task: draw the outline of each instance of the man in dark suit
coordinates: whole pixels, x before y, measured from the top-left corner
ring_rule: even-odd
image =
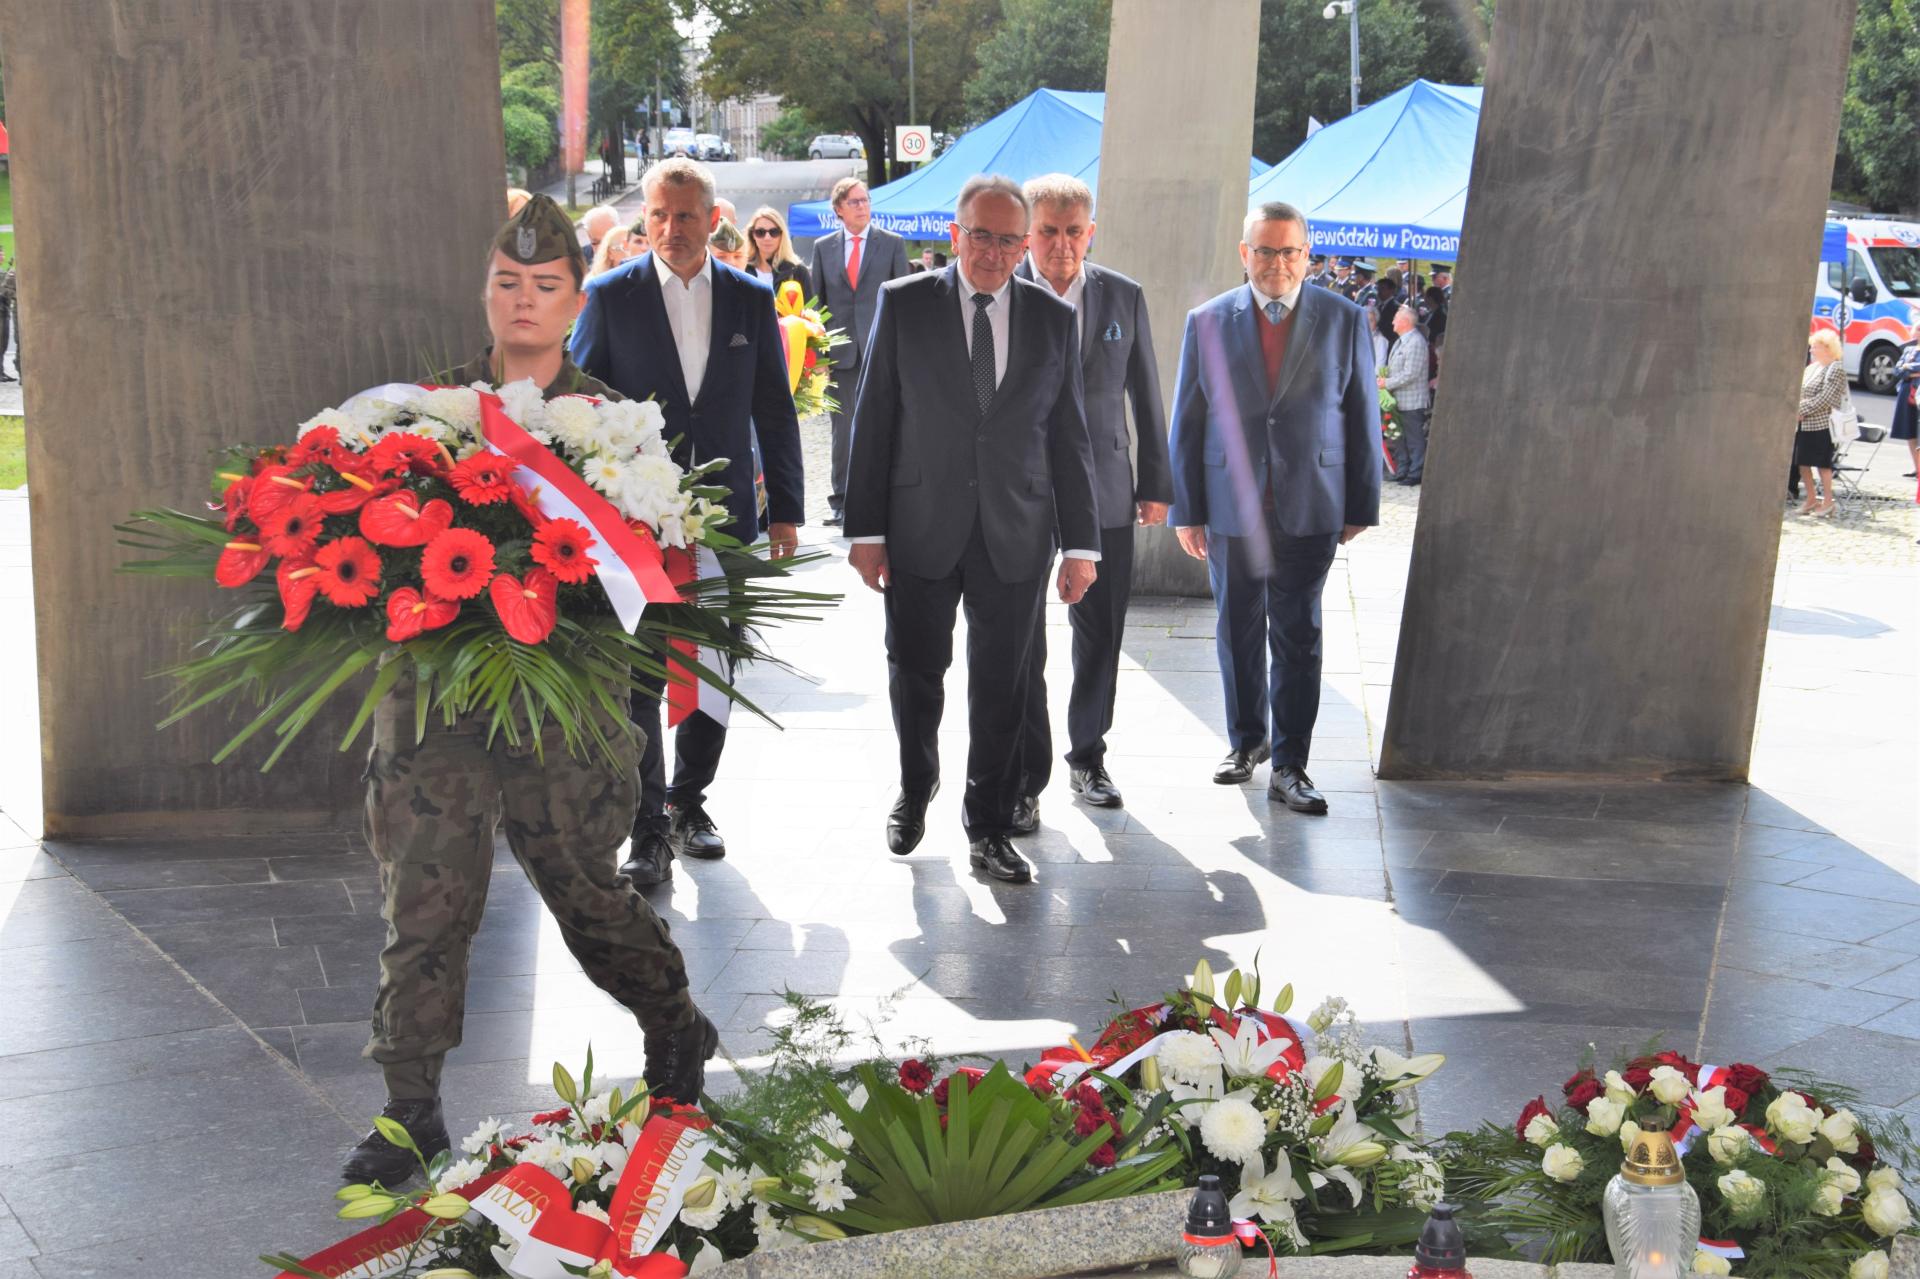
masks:
[[[1366,312],[1329,291],[1303,287],[1309,236],[1304,216],[1291,205],[1269,202],[1248,215],[1239,251],[1250,282],[1206,302],[1187,317],[1170,427],[1175,499],[1172,520],[1184,551],[1206,562],[1217,608],[1216,640],[1223,681],[1231,750],[1213,777],[1220,784],[1241,784],[1271,752],[1270,797],[1301,813],[1326,813],[1327,804],[1305,772],[1321,691],[1321,592],[1337,547],[1377,522],[1382,468],[1375,364]]]
[[[1095,231],[1091,192],[1085,183],[1064,173],[1030,179],[1024,188],[1032,213],[1031,253],[1015,274],[1042,282],[1075,308],[1086,411],[1101,521],[1099,576],[1082,600],[1071,607],[1073,679],[1068,714],[1070,789],[1086,803],[1101,807],[1121,807],[1122,797],[1105,767],[1106,735],[1112,725],[1122,633],[1131,591],[1135,525],[1164,524],[1172,494],[1163,409],[1146,305],[1140,285],[1121,273],[1084,261]],[[1017,833],[1038,827],[1038,797],[1051,778],[1052,746],[1044,672],[1046,644],[1044,622],[1036,628],[1023,747],[1024,780],[1015,816]],[[1132,458],[1126,408],[1132,404],[1137,467]]]
[[[843,329],[851,341],[836,350],[827,390],[838,406],[831,414],[830,526],[842,523],[855,395],[883,283],[910,274],[904,239],[870,223],[871,205],[868,187],[856,177],[841,178],[832,190],[831,203],[842,228],[819,238],[814,247],[810,273],[835,327]]]
[[[644,181],[651,252],[591,280],[569,349],[575,363],[632,399],[656,398],[665,413],[664,437],[679,440],[675,460],[685,467],[727,458],[711,481],[727,487],[728,532],[748,543],[757,538],[754,436],[756,430],[767,493],[771,555],[792,555],[804,509],[802,449],[769,285],[708,257],[707,238],[719,218],[711,173],[694,161],[677,157],[654,166]],[[677,729],[672,787],[666,785],[658,686],[650,693],[635,693],[632,709],[647,738],[641,761],[642,796],[635,824],[632,856],[622,869],[640,885],[668,879],[673,852],[708,858],[724,856],[725,844],[704,808],[706,789],[715,778],[725,739],[725,724],[695,710]]]
[[[888,846],[896,855],[910,853],[924,834],[926,806],[940,782],[937,743],[956,607],[964,603],[968,623],[969,745],[963,815],[973,867],[1005,882],[1028,883],[1033,870],[1011,844],[1030,650],[1057,541],[1066,548],[1057,581],[1063,601],[1078,602],[1096,577],[1100,531],[1073,310],[1044,286],[1012,276],[1027,243],[1028,207],[1020,186],[1003,176],[975,176],[961,190],[950,232],[959,261],[946,272],[915,275],[884,287],[858,398],[845,512],[850,562],[870,588],[884,592],[891,700],[901,754],[901,793],[888,821]]]

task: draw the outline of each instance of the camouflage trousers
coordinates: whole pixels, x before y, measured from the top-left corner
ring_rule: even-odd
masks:
[[[630,832],[638,792],[637,743],[617,738],[618,764],[585,764],[568,754],[556,727],[546,729],[540,759],[526,739],[516,748],[499,736],[488,746],[483,719],[466,718],[449,729],[436,718],[415,743],[412,694],[387,698],[377,709],[367,775],[368,841],[381,866],[387,934],[366,1055],[384,1064],[390,1077],[437,1079],[441,1057],[461,1042],[470,947],[481,920],[492,870],[495,826],[502,818],[512,853],[558,923],[563,940],[591,980],[632,1013],[647,1033],[683,1028],[696,1017],[682,957],[665,924],[617,868],[619,848]]]

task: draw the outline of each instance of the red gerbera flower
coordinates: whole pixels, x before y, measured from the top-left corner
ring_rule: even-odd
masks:
[[[503,573],[495,577],[490,584],[491,599],[504,627],[512,638],[527,644],[540,644],[550,635],[557,621],[557,580],[545,570],[537,567],[528,571],[522,580]]]
[[[314,563],[321,570],[314,578],[320,593],[336,606],[348,608],[365,606],[378,594],[381,564],[378,554],[364,539],[347,535],[323,546],[315,552]]]
[[[342,445],[337,428],[323,425],[315,428],[301,436],[294,448],[288,454],[288,464],[297,467],[317,461],[331,461],[341,451]]]
[[[215,579],[221,587],[236,588],[253,579],[272,560],[272,554],[259,543],[235,540],[227,543],[216,564]]]
[[[451,526],[454,510],[446,500],[436,499],[423,503],[418,496],[409,492],[398,492],[369,502],[360,509],[359,524],[361,533],[375,544],[396,547],[424,546]]]
[[[576,521],[566,518],[556,518],[546,523],[535,533],[531,548],[531,558],[551,572],[561,582],[576,584],[588,581],[597,562],[589,553],[593,540],[588,530]]]
[[[369,452],[368,457],[373,468],[383,474],[395,474],[405,471],[423,475],[441,474],[446,468],[443,460],[446,456],[443,447],[428,436],[407,432],[395,432],[382,437]]]
[[[511,486],[510,477],[515,466],[508,458],[489,452],[480,452],[453,467],[448,477],[459,496],[471,504],[482,505],[507,500]]]
[[[312,603],[320,588],[316,579],[320,571],[309,559],[289,559],[282,561],[276,572],[278,588],[284,611],[283,628],[290,632],[297,631],[307,619]]]
[[[491,541],[478,531],[459,528],[448,528],[434,536],[426,545],[421,561],[422,579],[428,593],[444,600],[463,600],[475,597],[485,589],[493,574],[495,549]]]
[[[312,480],[294,478],[290,473],[293,468],[280,464],[270,464],[260,468],[256,474],[247,498],[247,513],[257,525],[263,525],[272,514],[311,488]]]
[[[319,500],[310,494],[301,494],[268,517],[261,526],[262,544],[273,555],[285,557],[304,557],[315,547],[322,532],[323,516]]]
[[[445,626],[457,617],[461,606],[456,602],[437,599],[429,594],[425,595],[411,587],[403,587],[392,592],[387,602],[388,625],[386,633],[388,640],[399,642],[414,638],[425,631]]]

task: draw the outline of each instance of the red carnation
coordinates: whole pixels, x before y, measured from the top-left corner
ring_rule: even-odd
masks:
[[[561,582],[575,584],[587,582],[598,562],[588,553],[594,541],[588,530],[576,521],[566,518],[556,518],[541,526],[534,535],[531,551],[532,558],[551,572]]]
[[[1727,1067],[1727,1078],[1729,1087],[1739,1089],[1750,1097],[1756,1096],[1767,1086],[1770,1077],[1766,1072],[1750,1064],[1737,1063]]]
[[[549,573],[538,567],[528,570],[522,580],[503,573],[493,578],[489,587],[491,599],[505,629],[512,638],[526,644],[537,644],[545,641],[557,622],[557,580]]]
[[[362,534],[377,545],[397,547],[413,547],[425,545],[451,526],[454,512],[451,504],[439,498],[424,502],[411,492],[397,492],[366,503],[360,510],[359,525]]]
[[[1587,1078],[1579,1082],[1567,1095],[1567,1104],[1584,1114],[1590,1102],[1606,1094],[1604,1085],[1589,1074]]]
[[[1112,1167],[1117,1159],[1117,1152],[1112,1142],[1108,1142],[1099,1147],[1089,1156],[1087,1161],[1088,1165],[1097,1169],[1104,1169]]]
[[[388,624],[386,635],[389,640],[399,642],[411,639],[427,631],[445,626],[456,618],[461,606],[456,602],[437,599],[431,595],[423,595],[412,587],[403,587],[392,592],[387,603]]]
[[[314,564],[320,571],[314,578],[320,593],[336,606],[347,608],[364,606],[378,594],[381,564],[378,554],[364,539],[347,535],[321,547],[314,553]]]
[[[926,1092],[933,1080],[933,1073],[925,1063],[917,1059],[908,1059],[899,1066],[899,1082],[902,1088],[910,1092],[918,1094]]]
[[[1101,1116],[1090,1110],[1083,1109],[1076,1111],[1074,1121],[1074,1130],[1077,1136],[1086,1137],[1106,1127],[1106,1122]]]
[[[1065,1099],[1076,1106],[1104,1109],[1104,1102],[1099,1091],[1089,1083],[1083,1081],[1076,1084],[1065,1093]]]
[[[1542,1095],[1526,1104],[1515,1123],[1515,1132],[1524,1141],[1526,1130],[1534,1118],[1541,1116],[1551,1117],[1551,1111]]]
[[[567,1108],[562,1108],[551,1111],[539,1113],[532,1115],[530,1121],[537,1125],[552,1125],[566,1123],[570,1118],[573,1112]]]
[[[279,557],[304,557],[315,548],[321,534],[324,517],[318,500],[312,494],[301,494],[269,516],[261,525],[262,543],[269,552]]]
[[[515,466],[508,458],[489,452],[481,452],[456,465],[447,477],[461,498],[471,504],[484,505],[506,500],[511,486],[510,477]]]
[[[228,542],[219,557],[215,569],[215,580],[221,587],[236,588],[253,579],[272,559],[272,554],[257,542],[236,540]]]
[[[310,560],[300,559],[282,560],[276,571],[277,584],[284,611],[283,628],[290,632],[296,631],[304,624],[319,588],[316,578],[320,571]]]
[[[463,600],[475,597],[485,590],[493,576],[495,548],[490,540],[477,531],[460,528],[449,528],[437,534],[427,543],[421,559],[421,576],[428,593],[445,600]]]
[[[937,1104],[944,1107],[948,1104],[950,1092],[950,1077],[940,1079],[933,1087],[931,1095]]]

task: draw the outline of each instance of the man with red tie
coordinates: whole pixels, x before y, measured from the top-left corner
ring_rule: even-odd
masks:
[[[1249,282],[1201,305],[1187,319],[1171,417],[1174,504],[1170,518],[1185,552],[1206,562],[1217,609],[1216,637],[1231,749],[1213,776],[1218,784],[1241,785],[1271,753],[1270,798],[1298,812],[1324,814],[1328,806],[1305,772],[1320,697],[1322,589],[1337,548],[1377,522],[1382,469],[1376,373],[1366,311],[1330,290],[1304,288],[1310,241],[1305,217],[1290,204],[1259,205],[1247,218],[1239,251]]]
[[[871,223],[871,200],[866,184],[851,176],[841,179],[831,191],[831,205],[842,226],[815,242],[810,273],[835,327],[845,330],[851,342],[836,349],[827,392],[838,406],[832,410],[830,514],[826,524],[839,526],[847,481],[854,401],[878,304],[880,285],[910,273],[905,242],[901,237]]]

